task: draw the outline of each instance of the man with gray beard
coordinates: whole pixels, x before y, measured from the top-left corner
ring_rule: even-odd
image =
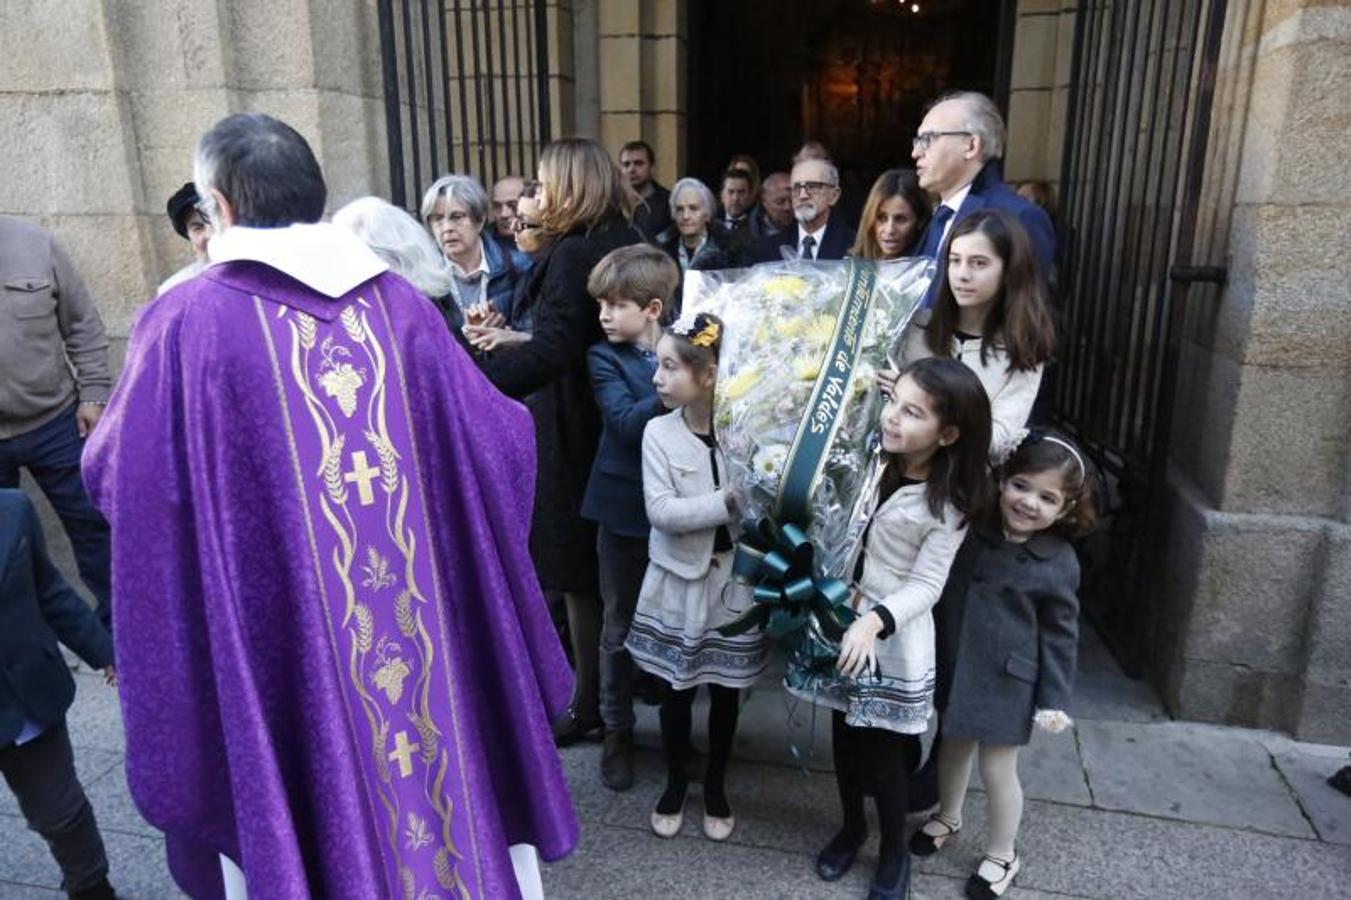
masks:
[[[754,262],[776,261],[788,255],[811,260],[842,260],[854,241],[854,231],[831,214],[841,195],[838,171],[828,159],[808,158],[795,163],[791,172],[790,193],[796,226],[762,239],[752,249],[751,257]]]

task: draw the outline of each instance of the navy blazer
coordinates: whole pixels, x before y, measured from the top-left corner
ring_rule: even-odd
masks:
[[[96,670],[113,664],[112,642],[105,628],[81,597],[64,580],[47,555],[41,527],[32,504],[20,490],[0,489],[0,748],[13,742],[28,719],[43,727],[59,723],[74,699],[75,683],[58,648],[58,639]]]
[[[844,221],[842,214],[837,207],[832,209],[827,225],[815,258],[819,260],[841,260],[850,252],[855,240],[855,233]],[[797,249],[799,228],[796,223],[783,231],[758,240],[750,249],[750,258],[753,263],[781,261],[783,257],[780,248],[786,246]]]
[[[985,164],[972,182],[970,190],[953,219],[953,225],[981,209],[990,208],[1002,210],[1016,217],[1027,231],[1044,283],[1049,284],[1056,251],[1056,235],[1049,216],[1042,208],[1020,196],[1004,182],[998,161],[991,160]],[[924,246],[930,229],[943,227],[940,223],[932,219],[916,246]],[[932,298],[938,279],[935,276],[934,285],[929,291]]]
[[[648,421],[666,411],[652,382],[656,360],[629,343],[612,344],[607,341],[593,344],[587,352],[588,367],[602,421],[602,434],[583,500],[581,516],[621,536],[647,538],[650,528],[645,509],[642,479],[642,437]]]

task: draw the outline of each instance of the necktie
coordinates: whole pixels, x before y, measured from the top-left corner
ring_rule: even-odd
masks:
[[[940,205],[936,210],[924,234],[920,249],[919,255],[930,258],[936,258],[942,244],[946,223],[954,214],[954,210],[946,205]]]
[[[817,242],[813,236],[807,235],[802,239],[800,257],[806,260],[815,260],[814,250]]]

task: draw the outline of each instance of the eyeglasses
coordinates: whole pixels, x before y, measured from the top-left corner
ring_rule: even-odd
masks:
[[[797,195],[804,192],[810,195],[819,195],[828,189],[835,188],[836,185],[823,182],[795,182],[790,185],[790,190],[793,195]]]
[[[921,153],[926,153],[933,141],[937,138],[945,136],[972,136],[972,132],[966,131],[930,131],[917,134],[912,140],[912,146],[915,151]]]

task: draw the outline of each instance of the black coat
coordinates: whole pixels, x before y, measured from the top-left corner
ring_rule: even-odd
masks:
[[[0,488],[0,748],[13,742],[28,719],[43,727],[60,722],[75,696],[75,683],[58,648],[58,640],[68,646],[93,668],[102,669],[113,663],[111,637],[90,608],[59,574],[46,552],[42,530],[32,504],[21,491]]]
[[[855,240],[855,233],[845,222],[837,210],[832,210],[820,246],[816,252],[816,260],[839,260],[844,258],[852,247]],[[784,246],[797,250],[798,228],[796,224],[780,233],[759,239],[750,249],[750,261],[755,263],[780,261],[783,257],[780,248]]]
[[[537,471],[531,550],[542,588],[557,591],[596,591],[597,579],[594,526],[579,517],[583,496],[597,449],[601,427],[587,368],[587,348],[605,337],[599,326],[597,303],[586,291],[587,277],[597,262],[612,249],[640,242],[640,236],[625,220],[617,219],[590,232],[575,231],[560,238],[532,268],[527,289],[528,306],[532,312],[532,340],[503,349],[478,362],[489,379],[507,395],[526,400],[535,420]]]
[[[997,744],[1019,745],[1028,743],[1036,709],[1068,711],[1077,657],[1079,564],[1073,548],[1065,541],[1042,532],[1023,544],[1008,542],[996,529],[972,526],[955,560],[943,595],[934,610],[937,666],[936,702],[943,734]]]

